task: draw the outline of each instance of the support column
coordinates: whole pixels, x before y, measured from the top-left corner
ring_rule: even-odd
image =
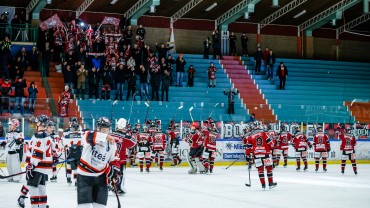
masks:
[[[301,44],[300,28],[298,25],[297,38],[297,58],[301,58],[301,48],[302,50],[301,46],[302,42]]]
[[[340,43],[339,36],[339,32],[340,31],[336,30],[336,59],[338,62],[339,58],[339,47]]]
[[[313,36],[306,36],[305,39],[304,44],[305,54],[305,58],[308,59],[313,59],[314,55],[314,43],[313,45],[314,40]]]
[[[369,1],[367,0],[363,0],[363,12],[366,14],[370,13],[369,12]]]
[[[262,34],[260,34],[261,28],[261,24],[258,24],[257,29],[257,46],[260,47],[261,39],[260,35]]]

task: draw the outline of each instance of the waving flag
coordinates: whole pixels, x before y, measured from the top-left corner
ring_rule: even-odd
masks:
[[[111,24],[117,26],[119,25],[120,21],[120,19],[113,17],[109,17],[105,16],[101,24]]]
[[[50,28],[59,27],[63,27],[63,23],[62,22],[56,13],[55,15],[54,15],[46,20],[40,23],[39,25],[43,31],[44,31]]]

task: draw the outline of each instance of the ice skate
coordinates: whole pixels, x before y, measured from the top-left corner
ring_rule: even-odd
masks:
[[[70,187],[72,183],[72,182],[71,178],[67,178],[67,182]]]
[[[159,167],[159,170],[162,171],[163,171],[163,167]]]
[[[325,168],[322,169],[324,170],[322,171],[327,172],[327,169]]]
[[[147,168],[145,169],[148,174],[150,172],[149,168]]]
[[[296,171],[298,171],[299,173],[300,169],[300,167],[299,165],[296,169]]]
[[[342,170],[341,173],[344,174],[344,170]]]
[[[357,174],[357,171],[354,171],[354,173],[357,177],[358,172]]]
[[[24,208],[25,206],[25,201],[24,203],[25,199],[25,198],[29,198],[25,196],[19,196],[17,203],[18,207],[20,208]]]
[[[306,164],[303,170],[306,171],[307,171],[308,167]]]
[[[273,182],[271,183],[269,183],[269,189],[275,188],[277,185],[277,183]]]
[[[57,176],[52,176],[50,179],[51,182],[57,182]]]
[[[264,184],[262,184],[262,189],[265,190],[266,189],[266,185]]]

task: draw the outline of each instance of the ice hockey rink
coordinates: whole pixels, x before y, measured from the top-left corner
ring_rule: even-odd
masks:
[[[277,188],[262,190],[255,167],[251,171],[251,187],[246,187],[244,183],[248,181],[248,172],[245,166],[233,166],[226,170],[225,167],[216,167],[212,175],[187,175],[188,168],[184,167],[172,168],[166,168],[161,172],[156,168],[152,168],[150,173],[139,173],[139,168],[127,168],[126,184],[127,194],[119,197],[123,208],[189,208],[193,207],[212,208],[237,208],[241,207],[256,208],[267,207],[286,208],[309,207],[323,207],[327,208],[354,207],[361,208],[370,207],[370,165],[358,164],[359,175],[354,176],[351,165],[347,163],[345,175],[340,174],[340,165],[329,165],[326,173],[321,171],[315,173],[314,166],[310,164],[308,172],[296,172],[295,167],[291,165],[286,168],[279,167],[274,170],[274,179],[278,184]],[[64,168],[58,174],[58,183],[48,183],[47,189],[48,195],[48,203],[51,208],[72,208],[77,206],[76,190],[74,186],[68,186],[66,182]],[[10,183],[3,179],[0,183],[0,208],[10,208],[17,207],[16,203],[22,183]],[[117,201],[114,194],[110,193],[107,207],[112,208],[117,207]],[[26,207],[30,207],[29,199],[27,199]],[[6,174],[6,168],[1,169],[5,172],[0,174]]]

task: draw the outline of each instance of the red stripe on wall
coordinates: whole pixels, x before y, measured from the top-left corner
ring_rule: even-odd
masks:
[[[216,28],[215,27],[214,21],[204,20],[186,19],[178,19],[174,24],[174,28],[176,29],[180,29],[197,30],[208,31],[212,31]]]
[[[169,28],[170,26],[170,18],[161,17],[147,16],[143,16],[138,19],[138,24],[142,24],[145,27],[165,28]]]

